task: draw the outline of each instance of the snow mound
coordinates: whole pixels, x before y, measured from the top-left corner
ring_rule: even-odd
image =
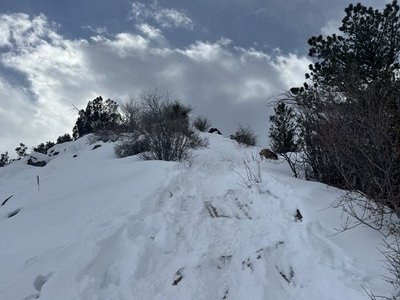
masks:
[[[340,211],[330,207],[330,203],[340,196],[341,191],[324,185],[292,178],[289,167],[282,161],[259,160],[257,147],[244,147],[231,140],[218,135],[204,134],[209,140],[209,147],[194,151],[191,163],[152,161],[141,161],[134,157],[118,159],[114,156],[113,143],[93,142],[89,137],[53,146],[48,153],[50,158],[46,166],[37,169],[18,162],[0,170],[0,202],[13,195],[0,209],[0,299],[60,299],[105,300],[124,299],[366,299],[364,288],[383,294],[391,288],[379,277],[384,273],[378,249],[379,235],[366,228],[359,228],[337,235],[335,230],[343,222]],[[299,210],[302,220],[295,217]]]

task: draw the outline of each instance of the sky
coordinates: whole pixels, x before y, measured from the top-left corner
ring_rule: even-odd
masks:
[[[278,95],[291,87],[301,85],[309,64],[307,41],[311,36],[336,32],[343,15],[343,10],[351,2],[343,0],[185,0],[143,1],[121,0],[0,0],[0,153],[14,150],[21,141],[31,148],[42,142],[55,141],[58,136],[71,132],[77,117],[76,108],[81,109],[86,107],[87,102],[101,95],[105,99],[111,98],[121,104],[131,99],[137,99],[143,91],[165,94],[193,107],[193,116],[206,116],[225,136],[234,133],[239,124],[247,125],[255,131],[260,146],[268,146],[268,117],[273,110],[271,104]],[[381,0],[364,0],[362,4],[380,9],[389,1]]]

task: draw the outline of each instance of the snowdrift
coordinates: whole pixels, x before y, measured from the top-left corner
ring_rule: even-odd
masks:
[[[217,135],[205,134],[209,141],[208,148],[196,150],[190,163],[154,161],[142,161],[134,157],[119,159],[115,157],[112,143],[90,143],[90,136],[75,141],[57,145],[50,151],[47,165],[41,168],[27,165],[23,159],[0,169],[0,202],[9,198],[0,210],[0,299],[9,300],[38,299],[57,300],[200,299],[341,299],[367,299],[364,289],[387,295],[391,288],[381,277],[385,272],[379,251],[380,239],[378,233],[361,227],[340,234],[336,232],[344,221],[341,211],[329,205],[342,194],[340,190],[321,184],[293,178],[285,161],[261,161],[258,157],[259,148],[239,146],[236,142]],[[302,219],[296,218],[297,209],[302,215]]]

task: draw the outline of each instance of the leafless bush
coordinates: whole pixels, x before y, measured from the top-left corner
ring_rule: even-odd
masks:
[[[261,184],[262,180],[261,171],[260,160],[258,159],[253,155],[252,154],[251,158],[247,157],[243,158],[243,165],[245,170],[245,174],[242,174],[238,172],[236,172],[241,179],[241,184],[246,187],[251,189],[253,185]]]
[[[138,130],[139,128],[140,120],[141,116],[141,112],[143,108],[141,103],[132,99],[127,102],[121,106],[123,123],[122,126],[124,132],[134,132]]]
[[[195,128],[202,132],[205,132],[212,126],[210,122],[207,118],[203,117],[198,117],[194,119],[193,124],[194,128]]]
[[[387,300],[400,300],[400,280],[399,282],[400,274],[400,241],[398,233],[390,242],[385,240],[384,245],[384,250],[381,250],[381,252],[385,258],[386,262],[386,268],[390,274],[388,276],[384,276],[384,279],[393,286],[394,290],[392,296],[376,295],[372,292],[369,292],[364,289],[371,300],[376,300],[380,299]]]
[[[238,143],[243,144],[249,146],[255,146],[256,144],[256,136],[253,130],[248,126],[239,125],[238,129],[237,130],[234,134],[230,136],[230,138],[237,141]]]
[[[400,242],[398,234],[397,236],[393,242],[388,242],[386,241],[385,245],[385,249],[382,253],[386,259],[386,267],[389,272],[389,277],[385,277],[385,279],[393,285],[396,290],[400,290],[400,284],[399,280],[400,276]],[[400,295],[397,296],[400,298]]]
[[[306,139],[306,152],[320,181],[343,188],[348,191],[340,200],[338,204],[349,216],[348,222],[343,226],[343,231],[361,225],[365,225],[378,231],[382,234],[386,248],[383,252],[392,276],[388,281],[393,284],[395,288],[400,288],[400,249],[397,242],[393,245],[387,242],[393,238],[398,240],[400,227],[398,220],[400,212],[400,129],[398,121],[400,112],[397,106],[397,92],[371,83],[367,88],[347,91],[345,101],[343,94],[339,94],[332,91],[323,94],[319,93],[309,110],[304,112],[309,114],[304,123],[307,132]],[[381,296],[374,296],[370,299],[393,299]]]
[[[105,129],[97,130],[93,132],[93,136],[90,138],[90,142],[93,143],[95,143],[99,141],[106,142],[113,142],[117,141],[122,133],[122,129],[116,126],[114,128],[110,129]]]
[[[146,145],[143,141],[143,139],[137,134],[132,133],[130,134],[125,134],[122,138],[120,137],[118,142],[114,148],[115,153],[117,157],[122,158],[124,157],[136,155],[142,153],[147,150]]]
[[[206,145],[206,141],[200,138],[192,129],[190,125],[189,115],[191,108],[182,104],[177,101],[171,101],[167,95],[160,95],[153,93],[141,94],[140,102],[130,102],[123,106],[124,118],[124,125],[126,130],[133,133],[133,137],[120,144],[116,149],[117,155],[122,156],[133,154],[140,154],[141,158],[146,159],[150,159],[171,161],[181,161],[189,158],[191,149],[200,147]]]
[[[359,192],[379,206],[392,208],[390,213],[400,214],[400,130],[398,122],[400,110],[395,106],[397,94],[391,90],[385,91],[378,85],[371,84],[362,90],[356,89],[347,91],[346,96],[331,90],[324,92],[319,90],[314,93],[310,92],[304,97],[297,97],[296,99],[299,110],[302,115],[302,126],[304,142],[303,150],[306,156],[306,161],[311,165],[316,178],[326,183],[354,192]],[[381,211],[386,211],[382,207]]]
[[[285,159],[293,173],[294,178],[298,178],[300,176],[299,172],[300,173],[301,168],[304,168],[304,162],[301,156],[301,153],[293,152],[290,152],[286,153],[280,153],[279,155],[283,157]]]
[[[380,232],[384,239],[394,234],[398,231],[397,225],[397,216],[393,214],[390,208],[380,204],[367,197],[366,195],[359,191],[347,191],[331,206],[338,208],[342,208],[344,212],[348,215],[348,217],[342,226],[340,231],[348,230],[356,227],[360,225],[365,225]]]

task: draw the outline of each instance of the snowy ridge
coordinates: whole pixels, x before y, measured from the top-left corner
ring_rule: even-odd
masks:
[[[0,200],[13,196],[0,210],[0,300],[45,299],[125,300],[135,299],[367,299],[362,286],[382,294],[390,288],[379,276],[384,272],[377,247],[380,243],[378,234],[363,227],[338,235],[332,235],[340,224],[340,211],[328,207],[341,191],[321,184],[294,179],[284,162],[259,161],[256,147],[242,147],[230,140],[220,136],[207,134],[210,144],[208,148],[194,151],[192,164],[155,161],[141,161],[134,157],[118,159],[113,155],[113,144],[97,142],[101,147],[95,149],[84,139],[56,146],[59,153],[44,168],[35,168],[19,162],[0,169]],[[251,182],[248,188],[244,182],[247,178],[244,159],[257,176],[260,165],[261,182]],[[295,218],[297,208],[302,212],[302,222]],[[36,190],[36,175],[40,176],[40,191]],[[9,213],[18,209],[18,213],[10,218]]]

